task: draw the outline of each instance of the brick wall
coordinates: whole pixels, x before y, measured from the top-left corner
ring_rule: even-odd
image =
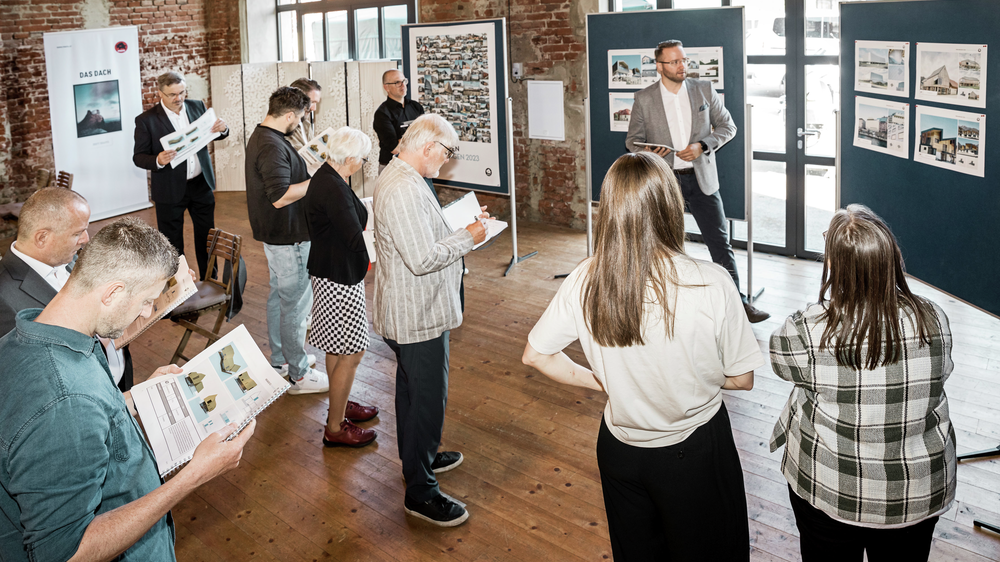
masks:
[[[42,33],[132,25],[139,25],[140,66],[143,83],[143,103],[147,108],[156,102],[155,77],[167,69],[185,73],[193,99],[208,99],[209,64],[240,63],[238,0],[1,0],[0,5],[0,37],[3,43],[0,53],[0,125],[10,132],[0,138],[0,199],[22,200],[30,193],[35,169],[39,167],[54,169]]]
[[[566,140],[561,142],[527,138],[527,85],[509,80],[513,106],[515,174],[518,216],[539,222],[581,228],[585,226],[586,202],[584,99],[586,91],[585,14],[598,11],[598,0],[510,0],[509,9],[507,3],[493,0],[420,0],[421,23],[456,21],[507,17],[510,35],[509,48],[511,61],[524,63],[524,79],[561,80],[564,85]],[[507,213],[508,198],[479,195],[482,201],[501,216]],[[451,199],[455,194],[443,193],[442,199]]]

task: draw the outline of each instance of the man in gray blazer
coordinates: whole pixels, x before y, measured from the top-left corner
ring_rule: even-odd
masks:
[[[374,196],[375,269],[374,328],[394,352],[397,360],[395,402],[398,447],[406,486],[404,509],[406,513],[440,526],[449,527],[459,525],[468,518],[468,512],[460,505],[441,493],[435,474],[456,468],[464,459],[460,452],[438,452],[445,414],[449,353],[449,331],[460,326],[463,318],[459,295],[463,271],[460,259],[486,237],[485,226],[478,220],[464,228],[453,231],[424,179],[437,177],[441,167],[454,153],[458,137],[452,126],[437,114],[424,114],[410,125],[400,141],[398,157],[391,160],[381,175]]]
[[[671,40],[660,43],[655,50],[656,68],[662,80],[636,93],[625,144],[629,151],[649,150],[665,158],[677,177],[688,211],[694,216],[713,261],[728,270],[739,289],[739,282],[734,255],[728,239],[724,209],[720,194],[715,152],[735,136],[737,130],[730,114],[713,88],[711,82],[686,78],[687,59],[681,41]],[[750,321],[756,323],[766,319],[771,315],[756,308],[743,296],[744,307]],[[636,143],[663,145],[669,148],[641,146]]]
[[[0,337],[15,329],[15,315],[24,309],[45,307],[65,284],[75,263],[77,253],[89,240],[88,229],[91,210],[85,198],[74,191],[53,187],[38,190],[24,203],[19,219],[18,237],[0,263]],[[123,392],[131,388],[133,381],[132,359],[127,346],[118,351],[109,340],[102,340],[111,372],[118,386]]]

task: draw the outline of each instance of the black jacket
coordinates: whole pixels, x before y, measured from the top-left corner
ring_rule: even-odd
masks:
[[[183,163],[174,168],[169,164],[159,169],[155,160],[161,151],[165,150],[160,142],[160,138],[176,131],[159,101],[155,106],[136,117],[135,123],[133,163],[138,167],[151,171],[151,187],[152,201],[156,203],[173,204],[180,202],[185,195],[187,179],[187,162]],[[207,146],[197,153],[204,178],[211,189],[215,190],[215,177]],[[193,122],[204,114],[206,110],[204,102],[199,100],[184,100],[189,122]],[[229,133],[227,129],[216,140],[225,139]]]
[[[312,241],[307,267],[311,276],[325,278],[342,285],[354,285],[364,280],[370,261],[362,234],[368,219],[368,210],[347,184],[328,163],[324,163],[310,181],[308,191],[303,200],[310,237]]]
[[[421,104],[408,98],[404,98],[405,105],[399,103],[388,96],[375,112],[373,120],[373,128],[378,137],[380,151],[379,164],[384,165],[388,164],[392,158],[392,151],[396,148],[408,125],[403,125],[424,114],[425,110]]]

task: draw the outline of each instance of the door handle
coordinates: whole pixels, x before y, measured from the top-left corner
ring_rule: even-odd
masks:
[[[819,135],[821,131],[814,129],[804,129],[799,127],[796,132],[798,138],[806,136],[810,136]]]

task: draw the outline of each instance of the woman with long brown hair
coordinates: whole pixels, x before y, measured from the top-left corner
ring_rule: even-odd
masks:
[[[722,267],[684,255],[683,199],[675,177],[661,158],[649,152],[622,155],[612,166],[603,182],[601,207],[596,226],[595,254],[574,269],[529,335],[523,361],[556,381],[607,392],[608,398],[597,442],[597,455],[615,561],[643,560],[749,560],[749,531],[742,471],[721,389],[748,390],[753,387],[753,370],[764,362],[731,276]],[[571,361],[562,350],[579,339],[592,371]]]
[[[825,259],[818,303],[794,314],[770,337],[771,366],[777,375],[795,385],[771,437],[771,451],[785,445],[781,468],[789,484],[789,496],[799,530],[803,561],[861,562],[866,552],[869,562],[904,560],[914,562],[928,559],[935,523],[954,501],[956,482],[955,438],[943,385],[952,370],[950,329],[945,314],[935,303],[912,294],[906,281],[901,252],[893,234],[881,218],[862,205],[852,205],[836,213],[826,234]]]

